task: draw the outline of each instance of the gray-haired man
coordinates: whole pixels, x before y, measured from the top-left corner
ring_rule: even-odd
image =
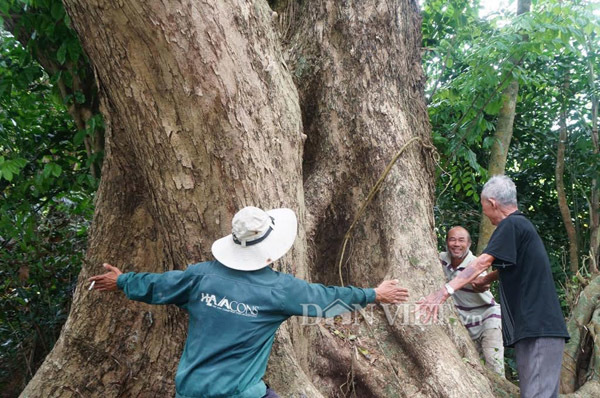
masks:
[[[499,287],[501,301],[504,345],[514,347],[520,381],[521,397],[557,397],[564,344],[569,337],[556,292],[547,254],[540,237],[531,222],[518,210],[516,188],[512,180],[505,176],[494,176],[484,186],[481,196],[482,210],[496,228],[485,250],[455,278],[439,290],[419,301],[421,311],[425,312],[424,321],[437,317],[439,305],[457,290],[470,282],[492,265],[499,271],[483,278],[483,284],[497,276],[500,281]]]

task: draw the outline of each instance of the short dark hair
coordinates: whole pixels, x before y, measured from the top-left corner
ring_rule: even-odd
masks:
[[[448,230],[446,234],[446,243],[448,240],[448,235],[451,230],[455,228],[460,228],[464,230],[467,234],[468,239],[469,243],[472,243],[472,240],[469,231],[465,228],[459,225],[455,225],[457,226],[454,226],[449,229]]]

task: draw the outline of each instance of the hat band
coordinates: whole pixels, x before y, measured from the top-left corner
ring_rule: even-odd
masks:
[[[273,227],[275,223],[275,221],[273,217],[269,217],[271,218],[271,224],[270,224],[268,229],[263,236],[260,237],[254,240],[248,241],[240,241],[232,232],[232,236],[234,243],[235,243],[242,246],[242,247],[251,246],[259,243],[266,239],[270,234],[273,230]]]

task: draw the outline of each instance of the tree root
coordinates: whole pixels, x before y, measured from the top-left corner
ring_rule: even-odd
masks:
[[[567,326],[571,338],[565,347],[561,377],[561,392],[575,397],[600,396],[600,353],[598,339],[600,332],[600,276],[596,276],[589,284],[580,295]]]

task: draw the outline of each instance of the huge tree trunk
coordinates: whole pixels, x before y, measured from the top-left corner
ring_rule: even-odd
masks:
[[[289,206],[299,213],[300,232],[293,250],[276,268],[317,282],[338,283],[339,245],[355,214],[388,161],[404,144],[408,145],[356,229],[342,269],[344,282],[369,287],[388,277],[399,278],[415,299],[443,284],[433,233],[433,167],[420,61],[420,21],[416,4],[408,1],[305,2],[290,26],[288,67],[283,59],[271,11],[265,1],[166,2],[66,0],[66,7],[97,71],[107,129],[106,154],[86,265],[80,276],[71,313],[58,343],[23,393],[24,397],[88,396],[93,397],[172,396],[174,373],[185,335],[185,314],[172,307],[158,307],[129,302],[119,293],[104,295],[86,291],[84,279],[101,271],[100,264],[106,260],[127,270],[160,272],[210,258],[211,241],[229,232],[231,215],[243,205]],[[444,318],[437,326],[419,326],[402,307],[394,324],[389,325],[382,309],[375,308],[372,326],[359,318],[356,324],[304,326],[289,320],[280,331],[267,373],[267,379],[283,396],[330,397],[353,392],[358,396],[493,396],[494,388],[486,377],[463,326]],[[385,308],[393,317],[396,307]]]
[[[517,79],[512,79],[502,93],[502,106],[499,112],[494,139],[490,155],[488,170],[489,176],[504,174],[510,143],[512,139],[514,122],[519,85]],[[481,253],[486,246],[495,228],[486,216],[482,212],[477,249],[477,254]],[[517,4],[517,15],[529,12],[531,7],[531,0],[519,0]]]

